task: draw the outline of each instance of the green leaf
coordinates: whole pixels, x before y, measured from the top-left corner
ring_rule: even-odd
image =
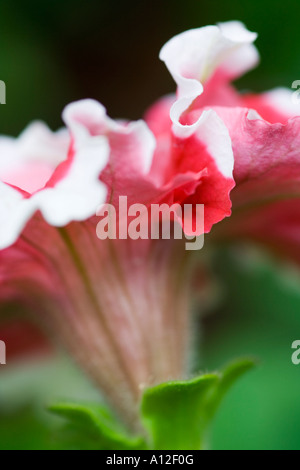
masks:
[[[168,382],[145,390],[142,400],[141,409],[142,420],[150,436],[150,445],[151,449],[168,450],[197,450],[205,447],[205,440],[207,431],[218,407],[225,394],[234,382],[254,365],[254,361],[246,359],[231,364],[219,373],[205,375],[186,381]]]
[[[105,406],[100,404],[82,403],[72,403],[62,402],[50,406],[49,410],[58,415],[65,418],[69,421],[69,428],[68,439],[73,442],[73,447],[89,448],[107,450],[121,450],[140,449],[145,448],[145,441],[139,436],[130,436],[127,431]]]

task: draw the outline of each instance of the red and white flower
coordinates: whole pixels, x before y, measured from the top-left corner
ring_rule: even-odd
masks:
[[[0,294],[2,301],[17,300],[35,312],[38,319],[49,327],[89,373],[121,414],[133,426],[137,426],[137,408],[143,387],[166,380],[182,377],[187,373],[190,348],[190,319],[188,303],[188,264],[183,242],[178,240],[100,240],[96,238],[97,208],[106,201],[118,208],[119,196],[127,196],[128,205],[139,203],[149,207],[152,203],[205,204],[204,232],[208,233],[219,222],[215,232],[218,237],[258,236],[266,225],[280,220],[286,224],[278,227],[277,238],[293,237],[298,240],[299,226],[292,209],[297,202],[299,177],[298,138],[298,117],[284,122],[292,113],[278,104],[279,94],[274,92],[258,97],[238,94],[229,82],[258,63],[258,54],[253,44],[256,36],[236,21],[189,31],[175,37],[164,46],[160,54],[177,84],[177,95],[163,98],[148,111],[144,120],[131,123],[109,119],[102,105],[92,100],[84,100],[68,105],[63,114],[67,129],[54,134],[41,124],[33,124],[17,139],[0,138],[0,249]],[[231,189],[234,213],[226,222],[222,220],[231,215]],[[257,217],[247,209],[258,208]]]

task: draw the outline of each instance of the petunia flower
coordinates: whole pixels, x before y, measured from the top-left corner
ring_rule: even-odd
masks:
[[[144,388],[164,381],[188,377],[190,372],[192,344],[192,317],[189,303],[190,255],[185,249],[184,240],[140,239],[98,239],[97,234],[98,215],[104,203],[110,203],[120,213],[120,197],[126,197],[128,205],[143,204],[148,214],[152,204],[204,205],[204,223],[195,234],[209,233],[214,225],[216,236],[231,237],[246,225],[234,214],[231,218],[231,189],[235,211],[254,202],[260,204],[262,196],[270,199],[289,186],[286,182],[293,172],[285,166],[285,178],[281,182],[279,177],[283,162],[281,148],[293,148],[297,140],[296,133],[289,130],[289,145],[284,137],[280,137],[279,125],[267,123],[249,110],[246,100],[253,101],[253,97],[241,97],[229,83],[258,62],[258,54],[252,43],[256,36],[237,21],[186,32],[174,38],[163,47],[160,57],[164,60],[178,87],[176,96],[163,98],[150,109],[144,120],[131,123],[109,119],[103,106],[92,100],[84,100],[67,106],[63,115],[67,130],[53,134],[41,124],[32,125],[18,140],[2,138],[0,145],[1,204],[0,209],[0,267],[1,299],[19,301],[66,347],[98,385],[125,421],[134,428],[139,428],[138,408]],[[185,219],[178,219],[187,236],[195,223],[192,211]],[[259,156],[254,166],[250,153],[253,148]],[[271,145],[274,132],[276,136],[276,153]],[[275,156],[276,164],[271,165],[267,155]],[[269,98],[265,95],[263,102],[265,106]],[[296,155],[290,161],[298,164]]]

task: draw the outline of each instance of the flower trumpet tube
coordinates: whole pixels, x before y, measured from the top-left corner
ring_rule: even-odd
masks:
[[[115,410],[132,428],[137,427],[139,401],[144,388],[166,380],[177,379],[187,375],[188,366],[190,323],[188,303],[188,283],[189,267],[183,240],[98,240],[96,236],[96,217],[81,223],[73,222],[62,228],[49,227],[40,216],[35,216],[28,224],[14,246],[1,252],[2,279],[1,292],[3,300],[17,300],[35,315],[35,319],[51,334],[56,341],[66,347],[79,364],[108,398]]]

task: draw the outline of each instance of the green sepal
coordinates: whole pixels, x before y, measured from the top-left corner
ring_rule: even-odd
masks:
[[[131,436],[128,432],[109,410],[108,408],[101,404],[60,402],[50,406],[49,411],[67,419],[69,423],[68,429],[69,434],[66,429],[64,433],[69,441],[73,441],[74,447],[89,448],[107,450],[120,450],[145,449],[145,442],[143,438],[139,436]]]
[[[149,434],[149,445],[150,449],[169,450],[194,450],[206,448],[206,438],[210,425],[219,405],[227,391],[239,377],[254,366],[255,362],[249,359],[243,359],[230,364],[219,373],[207,374],[190,380],[167,382],[145,390],[141,405],[141,415],[142,421]]]

